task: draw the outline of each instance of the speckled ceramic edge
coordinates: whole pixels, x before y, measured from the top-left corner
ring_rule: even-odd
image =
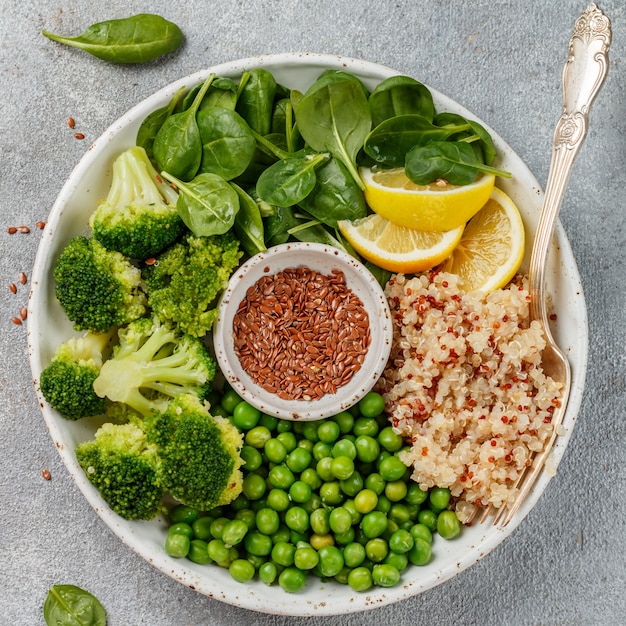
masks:
[[[370,391],[382,374],[389,357],[393,335],[390,310],[384,292],[370,271],[360,262],[346,253],[328,245],[306,242],[280,244],[249,259],[234,273],[221,299],[213,336],[215,354],[222,373],[235,390],[248,402],[263,412],[280,418],[292,420],[313,420],[331,416],[351,407]],[[327,394],[315,401],[286,401],[265,390],[255,383],[242,367],[234,351],[233,320],[235,313],[247,290],[265,275],[272,275],[287,268],[302,266],[327,274],[336,269],[343,271],[348,286],[361,300],[369,317],[371,341],[364,363],[349,382],[334,394]]]
[[[52,439],[77,486],[100,517],[121,540],[143,558],[168,576],[207,596],[239,607],[273,614],[311,616],[344,614],[376,608],[414,596],[448,580],[482,559],[512,533],[536,504],[552,478],[544,472],[515,518],[504,530],[486,524],[464,529],[462,535],[453,541],[437,541],[433,560],[426,566],[412,568],[403,574],[400,585],[390,589],[374,589],[366,593],[355,593],[348,586],[312,580],[302,593],[290,595],[257,582],[250,584],[235,583],[226,571],[166,557],[163,548],[167,525],[161,517],[149,522],[126,522],[111,512],[88,481],[76,462],[73,451],[79,441],[92,437],[97,421],[68,422],[48,407],[40,393],[38,382],[40,372],[49,361],[57,344],[73,332],[56,302],[50,278],[52,261],[70,237],[87,232],[87,217],[95,202],[105,195],[110,181],[110,170],[113,159],[122,150],[132,145],[141,120],[151,111],[165,105],[179,88],[197,85],[212,72],[226,76],[235,76],[252,67],[267,67],[283,82],[294,88],[308,84],[325,68],[345,69],[359,75],[369,88],[398,72],[389,67],[339,56],[309,53],[289,53],[260,56],[226,63],[194,73],[165,87],[134,107],[113,124],[86,152],[63,187],[51,211],[40,245],[32,275],[28,317],[28,345],[33,378],[45,421]],[[564,421],[565,434],[558,439],[553,452],[554,465],[558,465],[571,436],[582,399],[586,370],[588,346],[587,313],[576,263],[560,222],[557,226],[546,280],[558,318],[554,330],[555,338],[566,351],[572,364],[573,384]],[[514,173],[514,179],[499,180],[498,184],[520,208],[528,234],[527,257],[542,199],[541,187],[523,162],[495,131],[482,122],[492,135],[498,152],[497,164]],[[468,110],[431,88],[438,110],[449,110],[477,120]]]

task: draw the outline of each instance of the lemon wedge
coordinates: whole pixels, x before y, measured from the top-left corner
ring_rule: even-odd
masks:
[[[466,291],[479,290],[487,292],[504,287],[514,276],[519,269],[523,259],[525,244],[525,229],[519,210],[509,196],[499,189],[494,187],[487,203],[468,223],[459,242],[449,257],[441,266],[441,270],[460,275],[460,286]]]
[[[359,172],[365,187],[364,196],[368,205],[373,211],[396,225],[423,231],[449,231],[463,225],[478,212],[489,198],[495,183],[495,177],[490,174],[481,174],[475,182],[464,186],[453,186],[444,181],[439,181],[426,185],[416,185],[406,175],[403,168],[373,170],[362,166]]]
[[[380,267],[393,272],[410,273],[420,272],[438,265],[450,255],[459,242],[464,230],[463,226],[446,232],[421,231],[397,225],[376,213],[355,221],[339,221],[338,226],[341,233],[352,246],[362,257]]]

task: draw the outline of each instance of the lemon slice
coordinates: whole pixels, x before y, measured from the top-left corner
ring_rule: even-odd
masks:
[[[518,209],[510,197],[498,188],[494,188],[489,199],[485,205],[468,223],[460,241],[449,257],[441,266],[442,271],[455,273],[461,277],[460,285],[465,291],[480,290],[486,292],[504,287],[514,276],[519,269],[524,256],[525,236],[524,224]]]
[[[364,193],[366,202],[373,211],[397,225],[424,231],[449,231],[463,225],[478,212],[489,198],[491,191],[494,187],[495,177],[490,174],[482,174],[474,183],[456,187],[444,181],[440,181],[423,186],[417,185],[408,178],[402,168],[379,170],[363,167],[359,171],[365,187]]]
[[[463,226],[445,232],[421,231],[396,225],[378,214],[373,214],[359,220],[351,221],[344,220],[338,222],[339,231],[360,255],[378,266],[393,272],[410,273],[420,272],[438,265],[449,256],[460,240],[463,233]]]

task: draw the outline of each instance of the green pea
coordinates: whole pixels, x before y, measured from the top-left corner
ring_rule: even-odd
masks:
[[[369,435],[359,435],[355,440],[354,444],[355,444],[358,460],[365,463],[371,463],[377,458],[380,452],[380,447],[378,441],[373,437]]]
[[[290,529],[302,534],[309,529],[310,525],[309,515],[307,513],[305,509],[299,506],[293,506],[285,512],[284,522]]]
[[[237,511],[235,515],[235,519],[243,521],[245,523],[249,530],[255,528],[256,512],[254,509],[250,508],[248,509],[244,509]]]
[[[344,546],[343,551],[344,561],[346,566],[352,568],[360,566],[366,558],[366,554],[365,547],[361,544],[357,542],[350,542]]]
[[[378,442],[384,449],[390,452],[398,452],[402,447],[404,442],[402,436],[394,431],[391,426],[387,426],[378,433]]]
[[[291,470],[286,465],[277,465],[272,467],[268,475],[268,481],[273,488],[278,488],[288,490],[293,483],[295,478]]]
[[[341,550],[335,546],[332,545],[322,546],[318,552],[319,558],[319,569],[323,577],[332,577],[339,573],[344,568],[344,558]]]
[[[240,543],[244,538],[249,529],[247,524],[243,520],[237,519],[229,521],[224,527],[222,531],[221,538],[226,547],[231,547]]]
[[[214,518],[208,516],[204,516],[199,518],[192,523],[192,529],[194,538],[202,540],[208,540],[212,538],[212,535],[210,529],[211,524],[214,520]]]
[[[169,518],[172,523],[185,522],[183,523],[191,524],[198,519],[200,511],[197,508],[188,506],[183,504],[179,504],[169,511]]]
[[[369,539],[378,537],[384,533],[388,525],[388,519],[384,512],[374,510],[364,515],[360,525],[364,535]]]
[[[207,550],[209,557],[220,566],[230,562],[231,551],[220,539],[213,539],[208,543]]]
[[[191,541],[188,535],[174,533],[172,534],[168,534],[165,544],[165,550],[168,555],[175,558],[183,558],[187,556],[190,550]]]
[[[335,539],[335,543],[341,545],[345,545],[354,542],[356,533],[355,528],[351,526],[345,531],[341,533],[335,533],[334,537]]]
[[[305,439],[314,442],[318,441],[319,439],[317,432],[320,422],[316,421],[310,421],[308,422],[304,423],[302,433]]]
[[[288,454],[292,453],[297,447],[297,440],[293,432],[281,432],[276,435],[276,440],[283,444]]]
[[[287,455],[287,450],[283,443],[277,439],[271,438],[266,441],[264,447],[264,451],[267,458],[270,462],[278,464],[283,462]]]
[[[414,539],[420,538],[428,542],[428,543],[432,543],[432,532],[425,524],[421,523],[416,523],[411,527],[409,531]]]
[[[275,431],[280,420],[274,416],[263,413],[260,417],[259,424],[267,428],[271,431]]]
[[[401,480],[397,480],[388,482],[385,487],[385,495],[390,501],[394,502],[398,502],[404,499],[407,493],[408,489],[407,484]]]
[[[299,448],[295,447],[292,451],[290,451],[287,457],[286,462],[287,467],[294,473],[300,473],[308,468],[312,461],[312,456],[310,452],[303,448]]]
[[[245,476],[242,485],[242,491],[249,500],[258,500],[264,496],[267,489],[267,485],[265,479],[257,473],[252,473]]]
[[[273,533],[271,537],[274,544],[281,542],[289,542],[291,534],[290,529],[285,525],[281,523],[278,530],[274,533]]]
[[[321,442],[330,443],[335,442],[338,438],[341,432],[339,424],[335,421],[331,420],[326,420],[320,424],[317,430],[317,436]]]
[[[345,509],[349,511],[352,520],[352,524],[356,524],[360,522],[362,518],[362,513],[357,510],[356,505],[353,499],[348,499],[343,502],[342,505]]]
[[[308,547],[297,548],[294,554],[294,566],[301,570],[312,570],[319,564],[319,555],[312,547],[308,546]]]
[[[334,457],[331,462],[331,470],[334,478],[341,480],[348,479],[354,472],[355,468],[353,460],[348,456],[343,455]]]
[[[435,487],[430,490],[429,497],[429,501],[432,508],[436,510],[441,510],[446,509],[450,501],[451,494],[448,488]]]
[[[300,480],[295,480],[289,489],[289,495],[292,501],[301,504],[306,502],[310,499],[312,495],[312,491],[311,486],[307,484]]]
[[[229,518],[225,517],[218,517],[211,523],[210,530],[213,537],[220,540],[225,526],[230,520]]]
[[[316,492],[312,492],[310,497],[305,502],[301,503],[302,507],[306,510],[309,515],[314,511],[322,507],[323,503],[320,495]]]
[[[437,513],[429,509],[424,509],[419,512],[418,517],[418,521],[428,527],[431,532],[435,532],[437,527],[437,520],[438,516]]]
[[[249,430],[253,428],[258,424],[261,414],[259,410],[251,405],[247,401],[242,401],[236,405],[232,412],[234,425],[241,430]]]
[[[461,531],[461,524],[455,512],[450,510],[440,512],[437,518],[437,531],[439,535],[445,539],[452,539],[459,535]]]
[[[313,452],[314,446],[314,442],[310,441],[306,439],[300,439],[297,444],[297,447],[302,448],[303,448],[312,454]]]
[[[280,519],[277,511],[271,508],[264,508],[256,512],[255,520],[256,528],[258,531],[266,535],[272,535],[278,531],[280,524]]]
[[[431,544],[425,540],[420,538],[414,538],[414,545],[408,553],[408,557],[411,563],[415,565],[425,565],[430,561],[431,555]]]
[[[330,511],[325,508],[319,508],[311,513],[310,518],[310,527],[313,532],[318,535],[327,535],[330,531],[330,522],[329,524]]]
[[[376,506],[376,510],[382,512],[386,514],[390,512],[392,504],[390,500],[384,495],[380,495]]]
[[[387,556],[389,549],[387,542],[379,536],[368,541],[365,546],[366,556],[369,560],[375,563],[379,563]]]
[[[385,407],[385,402],[383,397],[378,393],[371,391],[364,396],[358,403],[359,411],[363,416],[373,418],[382,413]]]
[[[389,456],[382,460],[379,467],[379,472],[385,481],[396,481],[402,479],[407,471],[407,467],[397,456]]]
[[[280,587],[287,592],[292,593],[296,593],[302,590],[306,583],[306,572],[300,570],[294,567],[287,567],[279,574],[278,581]]]
[[[286,491],[281,489],[273,488],[268,493],[267,498],[267,502],[268,506],[278,512],[285,511],[290,505],[290,500],[289,495]]]
[[[206,541],[198,539],[193,539],[190,543],[190,547],[187,558],[193,562],[203,565],[211,563],[211,559],[208,553],[208,544]]]
[[[359,566],[351,570],[348,576],[348,584],[354,591],[361,592],[369,590],[373,584],[372,574],[368,568],[363,566]]]
[[[318,441],[313,446],[313,458],[317,461],[323,458],[330,457],[332,453],[332,446],[328,442]]]
[[[230,414],[232,415],[236,406],[243,401],[241,397],[233,390],[229,388],[223,395],[220,404],[220,406]]]
[[[382,563],[392,565],[400,572],[407,568],[409,561],[408,557],[406,553],[398,553],[391,551],[385,558]]]
[[[283,433],[290,432],[293,430],[292,423],[290,420],[283,419],[279,419],[276,428],[277,433]]]
[[[331,418],[338,423],[340,429],[340,433],[345,434],[351,432],[354,424],[354,416],[350,412],[346,411],[342,411]]]
[[[268,561],[259,566],[258,571],[259,579],[267,585],[272,585],[276,581],[278,574],[278,569],[275,563]]]
[[[391,587],[397,584],[400,578],[400,572],[394,566],[387,564],[378,564],[373,567],[372,574],[373,583],[382,587]]]
[[[337,506],[330,512],[329,521],[330,528],[334,533],[338,534],[346,532],[352,525],[352,515],[347,509],[341,506]]]
[[[374,492],[377,496],[383,494],[386,483],[382,476],[377,472],[373,472],[366,476],[365,483],[365,487],[370,490]]]
[[[321,480],[326,481],[331,481],[334,479],[334,475],[332,471],[332,464],[333,458],[329,456],[321,458],[317,463],[315,469]]]
[[[194,535],[192,526],[188,523],[184,522],[178,522],[178,523],[171,525],[168,530],[168,535],[175,535],[175,534],[188,536],[189,539],[192,539]]]
[[[368,514],[376,508],[378,501],[378,495],[372,490],[367,488],[360,491],[354,498],[354,504],[357,511],[362,514]]]
[[[356,419],[353,429],[353,432],[356,438],[360,436],[368,436],[373,438],[376,437],[379,431],[379,427],[377,422],[374,418],[362,416]]]
[[[346,456],[353,460],[356,458],[356,448],[354,442],[346,436],[336,442],[332,447],[332,451],[331,453],[334,458],[341,456]]]
[[[281,541],[274,544],[271,551],[271,559],[277,564],[286,567],[293,565],[296,548],[292,543]]]
[[[392,533],[389,539],[389,546],[390,550],[396,553],[403,554],[409,551],[414,546],[414,538],[409,531],[402,529],[398,529]]]
[[[415,505],[419,505],[423,503],[428,497],[428,491],[422,490],[417,483],[411,483],[408,487],[407,494],[405,498],[408,504]]]
[[[261,453],[255,448],[249,445],[243,445],[241,450],[240,455],[244,463],[243,467],[248,471],[251,472],[255,471],[261,467],[263,461]]]
[[[260,425],[254,427],[246,433],[244,440],[246,444],[258,449],[264,448],[265,444],[271,437],[271,431],[267,427]]]
[[[241,493],[230,505],[231,510],[238,512],[238,511],[248,509],[250,505],[250,501],[245,495],[244,493]]]
[[[244,538],[244,547],[250,554],[258,556],[266,556],[270,554],[273,546],[272,538],[257,531],[249,531]]]
[[[232,578],[238,582],[243,583],[247,582],[252,579],[255,573],[255,568],[247,559],[236,559],[229,565],[229,571]]]
[[[310,486],[314,490],[318,490],[322,483],[322,480],[314,468],[310,467],[305,468],[300,475],[300,480],[304,482]]]
[[[319,494],[324,504],[331,506],[336,506],[341,504],[344,500],[344,496],[341,490],[340,484],[338,481],[324,482],[320,487]]]

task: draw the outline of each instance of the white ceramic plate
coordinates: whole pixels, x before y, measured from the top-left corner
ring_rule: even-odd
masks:
[[[479,524],[463,530],[461,536],[452,541],[435,539],[432,562],[422,567],[411,567],[403,573],[401,583],[391,589],[377,588],[365,593],[354,592],[348,586],[322,582],[312,577],[305,590],[297,594],[288,594],[277,588],[270,590],[262,583],[241,584],[232,580],[226,570],[167,557],[163,549],[167,525],[161,518],[148,522],[127,522],[111,512],[88,481],[74,458],[74,449],[79,441],[91,438],[98,423],[94,420],[67,421],[51,410],[40,395],[43,415],[52,438],[75,482],[98,514],[120,539],[158,569],[203,594],[233,605],[263,612],[290,615],[324,615],[348,613],[375,608],[413,596],[444,582],[478,561],[504,540],[524,518],[537,502],[551,478],[544,472],[523,507],[505,529]],[[138,127],[148,113],[166,104],[181,86],[191,87],[201,82],[212,72],[222,76],[236,77],[244,70],[262,66],[272,71],[278,81],[292,88],[303,90],[326,68],[343,69],[358,75],[369,88],[397,72],[388,67],[353,59],[327,55],[296,53],[263,56],[231,62],[203,70],[173,83],[146,99],[113,124],[86,152],[62,189],[52,209],[39,249],[33,273],[29,315],[29,353],[37,392],[40,372],[50,361],[58,344],[72,334],[72,328],[55,299],[51,275],[54,260],[70,238],[88,232],[87,220],[97,201],[106,195],[110,181],[112,161],[121,151],[133,145]],[[564,421],[565,433],[557,440],[553,456],[557,466],[568,443],[582,398],[588,347],[586,308],[576,264],[563,229],[559,223],[547,275],[548,285],[558,319],[554,329],[555,338],[569,356],[573,372],[573,385]],[[542,198],[540,186],[526,166],[507,144],[485,123],[492,135],[499,154],[497,165],[515,174],[511,180],[501,179],[497,182],[521,209],[528,234],[527,261]],[[433,89],[437,109],[451,111],[476,119],[470,112]]]

